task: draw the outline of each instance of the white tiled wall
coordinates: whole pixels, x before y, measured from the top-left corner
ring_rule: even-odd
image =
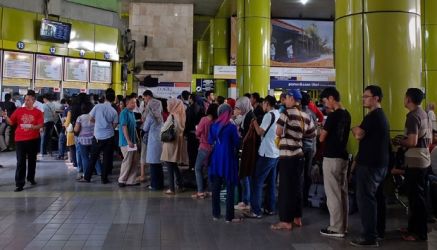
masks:
[[[183,71],[178,72],[160,71],[162,72],[150,71],[143,71],[142,74],[158,73],[162,73],[162,76],[158,76],[160,81],[177,82],[191,82],[192,77],[193,43],[193,4],[166,4],[144,3],[131,3],[129,13],[129,27],[132,33],[132,39],[137,40],[136,55],[136,62],[140,63],[146,60],[159,61],[179,61],[183,62]],[[143,46],[145,36],[149,37],[147,47]]]

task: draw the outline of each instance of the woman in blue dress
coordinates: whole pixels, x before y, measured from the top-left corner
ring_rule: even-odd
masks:
[[[212,151],[209,171],[209,175],[212,185],[212,207],[213,219],[215,220],[219,219],[221,215],[220,208],[220,192],[222,184],[225,183],[227,191],[226,202],[226,214],[225,218],[226,222],[239,222],[241,219],[234,219],[234,189],[236,184],[238,184],[238,155],[237,155],[240,144],[240,139],[236,126],[230,122],[232,115],[232,108],[226,104],[221,104],[218,109],[218,118],[216,122],[211,125],[211,129],[209,134],[208,141],[213,147]]]

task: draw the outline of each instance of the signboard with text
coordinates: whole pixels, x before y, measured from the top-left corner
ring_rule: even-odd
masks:
[[[4,51],[3,73],[3,77],[12,78],[17,78],[32,79],[33,69],[33,56],[32,54],[16,52]]]
[[[36,54],[36,79],[61,81],[62,79],[62,57],[43,55],[38,54],[37,56]]]
[[[84,59],[70,58],[66,58],[65,60],[65,64],[64,77],[65,81],[70,81],[87,82],[89,77],[89,61]]]

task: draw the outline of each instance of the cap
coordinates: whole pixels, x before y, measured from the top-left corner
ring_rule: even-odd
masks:
[[[302,95],[300,90],[298,89],[290,89],[292,90],[288,90],[287,93],[288,96],[292,96],[295,100],[300,100],[302,99]]]

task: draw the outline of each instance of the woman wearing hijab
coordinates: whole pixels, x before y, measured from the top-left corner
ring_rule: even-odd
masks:
[[[253,112],[252,106],[249,97],[243,96],[236,101],[235,109],[235,113],[240,119],[237,118],[235,121],[237,125],[238,124],[241,137],[244,139],[246,135],[249,131],[250,125],[255,116]],[[250,198],[250,181],[248,176],[243,176],[245,177],[239,176],[243,178],[241,178],[241,189],[242,196],[241,194],[242,200],[234,208],[241,210],[250,210],[250,204],[249,206]]]
[[[175,188],[174,175],[176,175],[176,179],[178,187],[182,189],[182,178],[177,164],[184,163],[184,164],[188,163],[188,159],[186,145],[184,138],[184,132],[186,116],[185,113],[185,106],[181,100],[174,98],[170,98],[167,102],[167,108],[169,115],[166,121],[161,129],[161,133],[165,131],[172,125],[174,125],[176,132],[176,137],[174,141],[168,142],[164,142],[161,156],[161,160],[167,166],[169,174],[169,189],[164,193],[171,195],[175,195]]]
[[[163,171],[160,157],[162,153],[161,130],[163,124],[162,109],[162,105],[160,101],[156,99],[152,99],[147,102],[146,111],[147,115],[143,127],[143,131],[148,134],[147,138],[146,157],[145,163],[149,164],[150,170],[151,183],[149,187],[152,190],[159,190],[163,188],[164,181],[163,178]]]
[[[218,109],[218,118],[216,122],[212,124],[208,138],[208,141],[212,146],[211,158],[209,170],[209,176],[212,183],[212,207],[213,219],[215,220],[219,219],[221,215],[220,208],[220,190],[223,183],[226,183],[227,192],[226,201],[226,222],[237,222],[241,219],[234,219],[234,209],[233,205],[234,199],[234,188],[237,183],[238,185],[238,157],[237,153],[239,148],[240,140],[236,126],[230,122],[232,114],[232,110],[230,106],[226,104],[221,104]]]

